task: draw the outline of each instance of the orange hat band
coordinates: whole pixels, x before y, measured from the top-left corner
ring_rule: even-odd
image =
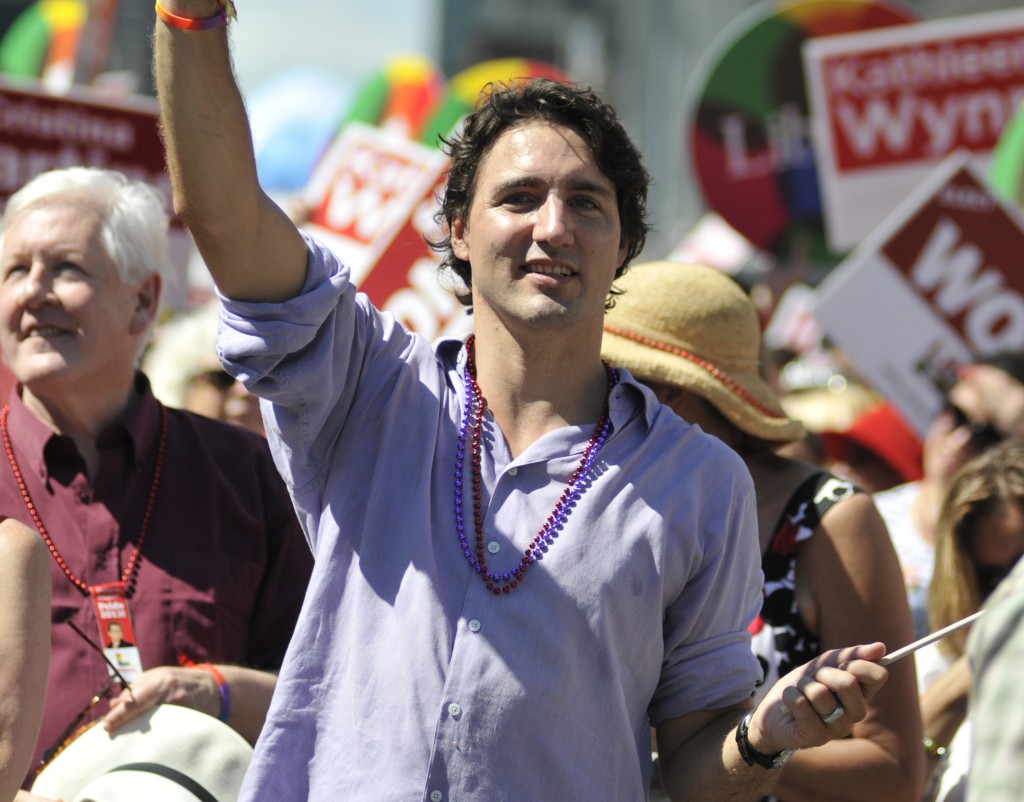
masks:
[[[663,351],[687,360],[705,370],[732,393],[762,414],[773,419],[785,419],[785,415],[764,405],[713,364],[699,357],[684,349],[621,329],[613,325],[605,324],[604,330],[610,333],[652,348]]]

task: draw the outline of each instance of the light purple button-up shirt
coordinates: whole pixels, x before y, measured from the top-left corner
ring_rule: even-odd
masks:
[[[349,285],[349,272],[331,253],[313,241],[303,293],[282,305],[225,302],[219,348],[227,365],[263,398],[268,437],[316,555],[314,574],[241,799],[280,800],[643,800],[650,775],[649,725],[694,711],[727,706],[749,697],[760,672],[745,629],[759,608],[762,585],[751,480],[740,460],[722,443],[679,420],[625,373],[610,397],[612,429],[587,486],[556,543],[510,595],[494,596],[467,563],[457,538],[453,500],[456,450],[464,397],[464,343],[444,340],[434,348],[374,308]],[[548,432],[513,461],[492,419],[487,418],[482,461],[485,542],[491,568],[513,567],[553,508],[587,444],[593,425]]]

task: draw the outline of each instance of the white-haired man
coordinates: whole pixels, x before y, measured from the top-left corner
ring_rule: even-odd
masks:
[[[36,761],[59,748],[82,709],[86,720],[105,714],[105,726],[114,729],[155,704],[170,701],[219,716],[252,741],[257,737],[309,575],[312,560],[263,438],[242,429],[160,405],[137,366],[158,315],[162,287],[167,270],[167,217],[161,196],[148,186],[107,169],[71,168],[42,174],[12,196],[0,221],[0,344],[17,383],[0,412],[5,454],[0,465],[0,510],[38,530],[52,554],[52,657]],[[100,645],[111,620],[119,622],[133,646],[116,649],[121,668],[132,681],[131,692],[110,687],[106,663],[65,622],[72,622]],[[109,708],[89,701],[104,693],[113,698]]]

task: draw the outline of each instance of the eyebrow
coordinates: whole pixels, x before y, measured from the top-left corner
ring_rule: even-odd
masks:
[[[613,197],[617,194],[614,186],[609,187],[587,178],[579,177],[571,177],[567,182],[569,189],[576,192],[587,192],[608,197]],[[494,188],[495,195],[519,188],[534,188],[545,186],[547,182],[537,177],[527,176],[520,178],[512,178],[498,183]]]

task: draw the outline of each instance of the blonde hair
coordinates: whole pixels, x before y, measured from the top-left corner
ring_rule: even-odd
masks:
[[[970,538],[977,523],[1006,504],[1018,504],[1024,509],[1024,439],[1012,439],[1003,442],[963,465],[954,476],[943,502],[937,524],[936,535],[935,564],[928,594],[929,623],[933,630],[949,625],[979,610],[984,600],[970,549]],[[942,652],[957,657],[964,653],[968,631],[961,629],[941,641],[939,647]]]

